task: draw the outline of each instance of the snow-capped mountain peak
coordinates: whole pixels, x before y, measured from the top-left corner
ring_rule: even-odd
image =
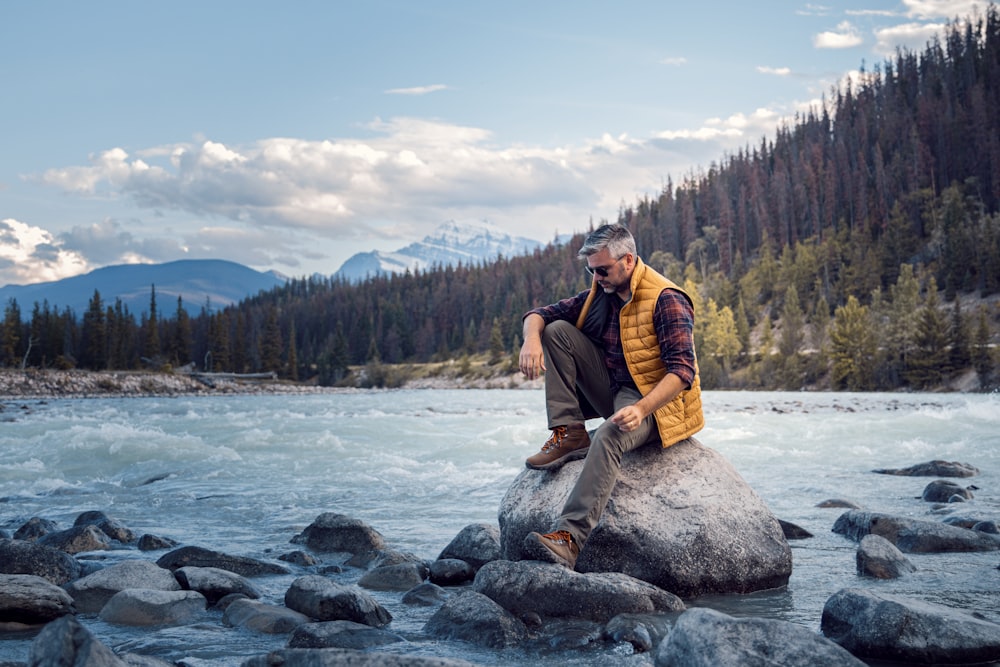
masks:
[[[513,237],[487,221],[467,222],[461,223],[451,220],[442,224],[422,240],[388,253],[376,250],[356,254],[347,260],[333,276],[356,282],[372,276],[402,273],[408,270],[426,270],[434,267],[493,260],[500,256],[508,257],[526,254],[543,245],[540,241],[521,237]]]

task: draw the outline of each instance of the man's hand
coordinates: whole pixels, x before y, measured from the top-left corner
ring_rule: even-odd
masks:
[[[635,430],[639,426],[646,415],[637,404],[626,406],[617,411],[609,420],[617,426],[622,432],[629,432]]]
[[[525,340],[520,351],[519,362],[519,366],[522,373],[530,380],[537,378],[545,371],[544,356],[541,343],[540,338],[537,337]]]
[[[541,375],[545,370],[544,357],[541,339],[541,334],[545,325],[543,319],[538,315],[533,313],[524,318],[523,329],[523,342],[519,357],[519,368],[528,380],[533,380]]]

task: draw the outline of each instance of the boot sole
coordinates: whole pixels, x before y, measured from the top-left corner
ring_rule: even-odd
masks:
[[[532,464],[526,461],[525,464],[527,468],[537,470],[551,470],[556,469],[571,461],[578,460],[586,457],[589,450],[589,446],[586,448],[575,450],[567,454],[562,457],[545,464]]]

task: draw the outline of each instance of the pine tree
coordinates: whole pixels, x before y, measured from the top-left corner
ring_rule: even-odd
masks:
[[[928,282],[927,291],[917,324],[914,353],[910,357],[905,376],[908,382],[917,389],[926,389],[936,386],[943,382],[947,375],[948,353],[948,328],[946,320],[940,310],[936,281],[932,276]]]
[[[21,338],[21,312],[16,299],[11,298],[6,305],[2,331],[0,338],[0,367],[13,367],[20,364],[19,353]]]
[[[953,373],[960,373],[967,369],[971,361],[968,326],[961,309],[961,299],[955,298],[949,330],[949,341],[948,345],[949,353],[949,370]]]
[[[877,345],[868,308],[860,304],[852,294],[844,306],[838,307],[835,312],[830,334],[832,366],[831,371],[831,381],[836,388],[845,388],[851,391],[859,391],[870,390],[874,384],[874,366]]]

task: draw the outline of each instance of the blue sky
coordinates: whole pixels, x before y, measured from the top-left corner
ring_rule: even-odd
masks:
[[[217,257],[293,276],[334,272],[353,253],[375,249],[391,251],[422,238],[446,221],[488,221],[511,233],[544,241],[616,216],[620,206],[651,195],[772,134],[779,123],[814,105],[862,67],[878,66],[900,46],[918,51],[950,21],[971,16],[984,3],[944,0],[755,3],[724,0],[702,3],[628,0],[479,3],[437,0],[167,2],[38,0],[0,4],[0,285],[51,281],[111,264]]]

